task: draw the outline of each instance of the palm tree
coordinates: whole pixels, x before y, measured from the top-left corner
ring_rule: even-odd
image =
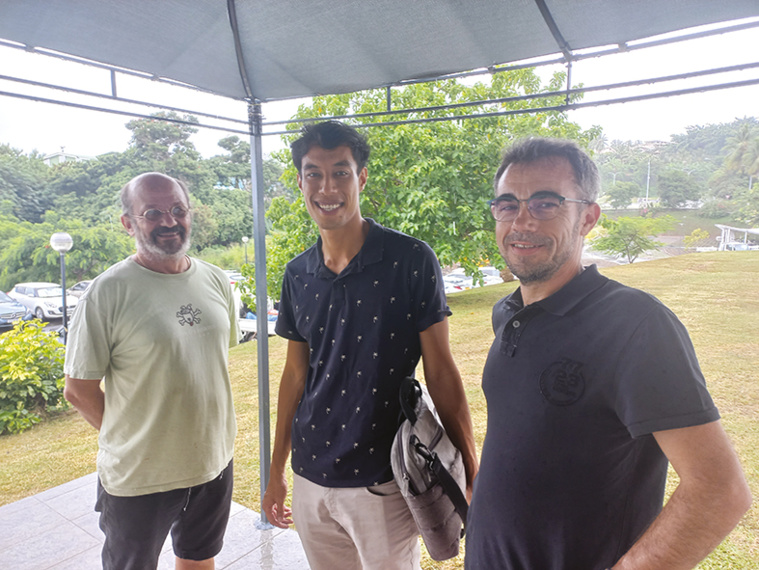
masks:
[[[749,175],[749,190],[753,185],[753,177],[759,174],[759,129],[749,122],[744,122],[736,134],[728,138],[725,148],[726,156],[725,164],[727,168],[736,172]]]

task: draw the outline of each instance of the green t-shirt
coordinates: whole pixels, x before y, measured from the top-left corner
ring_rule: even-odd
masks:
[[[128,258],[110,268],[95,280],[81,299],[71,323],[64,370],[71,378],[104,380],[105,410],[99,436],[98,473],[106,492],[118,496],[134,496],[199,485],[216,477],[232,459],[236,427],[228,369],[228,348],[237,344],[239,336],[235,306],[229,279],[219,268],[192,258],[190,270],[179,274],[163,274],[150,271]]]

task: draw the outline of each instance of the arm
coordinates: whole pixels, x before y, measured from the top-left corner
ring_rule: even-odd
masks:
[[[751,495],[736,454],[720,423],[716,421],[699,426],[655,432],[654,436],[680,478],[680,483],[662,511],[649,528],[624,556],[612,567],[616,570],[645,569],[649,570],[664,569],[672,570],[693,568],[727,536],[750,506]]]
[[[309,349],[307,343],[289,340],[286,359],[278,394],[277,419],[269,482],[262,501],[262,508],[269,522],[280,528],[286,528],[293,523],[290,509],[284,504],[287,497],[288,487],[285,471],[287,460],[291,450],[291,434],[292,424],[298,405],[303,393],[309,364]]]
[[[89,423],[99,431],[102,423],[104,409],[104,394],[100,387],[102,381],[89,379],[75,379],[66,374],[65,379],[64,396],[85,419]]]
[[[478,470],[478,464],[474,440],[472,422],[461,377],[453,359],[450,349],[448,331],[448,320],[446,319],[431,326],[420,334],[424,372],[426,385],[444,426],[453,444],[461,451],[466,471],[467,485],[467,499],[471,499],[473,482]]]

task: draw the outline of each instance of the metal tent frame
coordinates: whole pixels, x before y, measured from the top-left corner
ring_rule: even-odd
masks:
[[[116,108],[106,102],[156,108],[199,116],[203,122],[191,126],[250,136],[253,196],[256,296],[258,306],[267,306],[262,137],[288,133],[286,126],[304,121],[264,122],[261,104],[293,97],[377,88],[386,88],[387,108],[382,112],[321,118],[373,120],[355,126],[368,127],[569,110],[759,84],[759,78],[667,90],[635,96],[614,96],[591,102],[571,103],[572,95],[580,93],[609,92],[646,84],[661,84],[689,78],[715,78],[735,71],[759,69],[759,62],[591,87],[573,87],[572,66],[583,60],[697,38],[759,27],[759,9],[754,0],[692,0],[688,6],[666,6],[658,0],[575,1],[541,0],[517,4],[501,0],[480,0],[465,7],[473,14],[465,27],[458,19],[467,17],[456,0],[424,0],[411,6],[402,0],[348,1],[328,17],[340,17],[344,23],[373,17],[376,26],[353,30],[355,36],[333,32],[324,46],[308,37],[308,18],[294,18],[303,7],[295,0],[280,3],[285,17],[295,21],[295,34],[277,20],[257,44],[250,37],[259,19],[273,19],[272,7],[262,0],[227,0],[224,7],[230,35],[205,45],[191,46],[164,62],[146,47],[125,41],[134,30],[125,24],[125,38],[115,38],[115,47],[102,45],[103,60],[96,45],[91,48],[76,35],[82,23],[110,25],[105,34],[121,28],[104,10],[118,10],[122,16],[161,5],[160,24],[170,28],[173,14],[194,16],[176,24],[200,32],[224,30],[219,0],[172,0],[160,3],[136,0],[127,4],[102,0],[68,0],[54,3],[60,12],[71,11],[71,31],[53,22],[53,7],[43,0],[9,0],[0,7],[0,39],[0,45],[102,68],[111,74],[111,91],[109,95],[1,75],[0,79],[36,89],[55,90],[98,100],[101,104],[89,104],[1,90],[0,95],[145,119],[150,114]],[[566,89],[555,92],[418,109],[393,109],[392,88],[422,82],[464,78],[554,64],[567,66]],[[117,75],[130,75],[246,101],[248,116],[242,119],[118,97]],[[262,498],[269,478],[270,454],[268,337],[266,319],[258,319],[259,436]],[[388,39],[382,51],[393,60],[385,65],[374,53],[355,47],[357,61],[347,65],[344,40]],[[234,53],[234,64],[225,61],[224,71],[235,65],[240,83],[236,88],[227,75],[214,74],[214,61],[200,61],[203,73],[194,81],[192,55],[207,54],[209,60]],[[460,43],[438,60],[425,51],[426,43],[441,45],[435,31],[442,28]],[[742,23],[672,37],[646,38],[691,27],[737,19],[753,18]],[[488,105],[523,100],[536,101],[533,107],[516,111],[481,111]],[[284,37],[273,49],[289,49],[296,62],[280,60],[263,49],[267,40]],[[333,54],[344,75],[332,79],[322,77],[333,62],[321,60]],[[435,110],[452,111],[449,117],[408,119],[409,114]],[[489,37],[499,25],[507,26],[514,19],[514,38]],[[135,16],[134,29],[151,26],[149,18]],[[545,106],[540,101],[559,95],[565,104]],[[249,59],[260,55],[265,63],[259,70]],[[383,19],[386,11],[397,14],[397,21]],[[502,64],[493,63],[493,53],[498,53]],[[328,10],[323,3],[313,9]],[[298,67],[298,57],[308,60]],[[182,119],[165,119],[183,124]],[[361,76],[352,82],[353,72]]]

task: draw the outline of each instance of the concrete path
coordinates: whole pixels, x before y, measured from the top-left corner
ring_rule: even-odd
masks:
[[[101,568],[100,555],[103,535],[98,526],[98,513],[94,512],[96,477],[94,473],[31,497],[0,507],[0,569],[15,570],[97,570]],[[223,549],[216,559],[216,570],[301,570],[309,568],[296,531],[271,528],[261,529],[260,515],[234,502]],[[167,540],[159,561],[158,570],[170,570],[174,568],[174,555]]]

